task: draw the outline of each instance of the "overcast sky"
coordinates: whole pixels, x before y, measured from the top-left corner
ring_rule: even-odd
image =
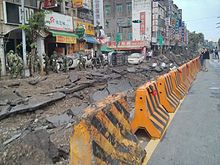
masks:
[[[174,0],[174,2],[179,8],[183,9],[183,20],[185,20],[187,25],[187,28],[191,31],[201,32],[205,35],[205,39],[216,41],[220,38],[220,28],[215,28],[220,25],[215,24],[219,22],[220,22],[220,18],[216,18],[220,16],[220,0]]]

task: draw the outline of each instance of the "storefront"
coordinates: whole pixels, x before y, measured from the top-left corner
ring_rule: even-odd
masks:
[[[49,34],[50,33],[45,39],[45,44],[46,54],[50,55],[49,56],[55,51],[59,54],[57,55],[64,55],[71,54],[75,52],[75,48],[77,43],[77,40],[78,36],[72,32],[74,31],[73,27],[73,21],[71,16],[69,16],[54,12],[48,12],[45,17],[45,22],[49,29],[48,30]]]
[[[95,36],[94,25],[90,23],[81,21],[82,20],[75,20],[74,24],[74,28],[76,29],[80,27],[83,27],[84,29],[84,34],[78,39],[77,43],[77,47],[75,51],[79,50],[88,51],[90,50],[92,52],[93,50],[97,50],[97,45],[100,43],[96,40]]]
[[[140,41],[136,40],[138,41],[120,41],[118,44],[118,46],[115,41],[108,42],[107,45],[110,48],[116,50],[135,52],[139,52],[144,54],[146,53],[146,49],[149,48],[149,44],[148,46],[147,42],[139,40]]]

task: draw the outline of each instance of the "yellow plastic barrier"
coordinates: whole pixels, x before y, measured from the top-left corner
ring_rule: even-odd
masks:
[[[139,144],[136,136],[131,133],[130,126],[129,118],[130,116],[126,99],[126,96],[119,94],[121,95],[109,96],[104,100],[100,102],[93,105],[86,109],[81,120],[73,126],[73,132],[70,138],[70,165],[81,165],[112,164],[124,164],[128,165],[141,164],[142,160],[145,155],[145,151],[139,147]]]
[[[166,110],[160,103],[159,93],[157,89],[157,85],[156,82],[151,82],[153,83],[148,83],[140,87],[136,90],[135,103],[135,110],[134,117],[131,123],[131,129],[134,134],[138,129],[142,129],[146,131],[153,139],[158,138],[160,138],[164,132],[169,120],[169,116]]]
[[[178,68],[178,70],[181,74],[181,84],[186,87],[187,93],[191,85],[189,78],[187,74],[187,68],[185,64],[181,66]]]
[[[183,70],[182,72],[181,67],[179,67],[175,73],[176,77],[177,86],[183,91],[184,91],[185,95],[188,91],[188,89],[186,85],[184,84],[183,79]]]
[[[170,78],[172,82],[174,91],[177,96],[181,101],[185,95],[186,94],[185,89],[184,90],[180,84],[178,84],[177,76],[178,72],[179,71],[171,71],[170,74]]]
[[[186,62],[187,69],[187,73],[188,75],[187,76],[189,77],[190,81],[191,84],[195,79],[195,72],[194,74],[195,68],[193,66],[192,61],[191,61],[187,63]]]
[[[175,112],[175,111],[178,106],[180,102],[180,101],[176,95],[173,91],[173,88],[169,78],[168,79],[168,74],[164,74],[166,75],[163,75],[157,78],[156,80],[159,93],[159,98],[160,96],[161,103],[169,113],[171,113]]]
[[[194,79],[192,75],[191,76],[190,67],[189,63],[186,63],[185,66],[186,76],[189,82],[189,83],[191,87],[191,83],[192,83]]]

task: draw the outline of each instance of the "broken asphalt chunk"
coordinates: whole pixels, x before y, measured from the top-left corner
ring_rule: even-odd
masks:
[[[23,113],[27,112],[31,112],[46,106],[52,103],[64,98],[66,95],[60,92],[58,92],[48,95],[36,95],[30,98],[27,104],[22,104],[16,105],[9,110],[11,111],[6,111],[5,109],[5,113],[1,114],[0,115],[0,119],[2,119],[8,117],[9,115]]]

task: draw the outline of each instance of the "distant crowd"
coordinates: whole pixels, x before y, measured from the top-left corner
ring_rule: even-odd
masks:
[[[217,48],[217,47],[214,49],[210,50],[210,52],[209,51],[207,48],[203,48],[200,55],[201,66],[201,70],[207,72],[208,70],[208,61],[210,58],[210,53],[211,53],[213,59],[219,59],[219,52]]]

